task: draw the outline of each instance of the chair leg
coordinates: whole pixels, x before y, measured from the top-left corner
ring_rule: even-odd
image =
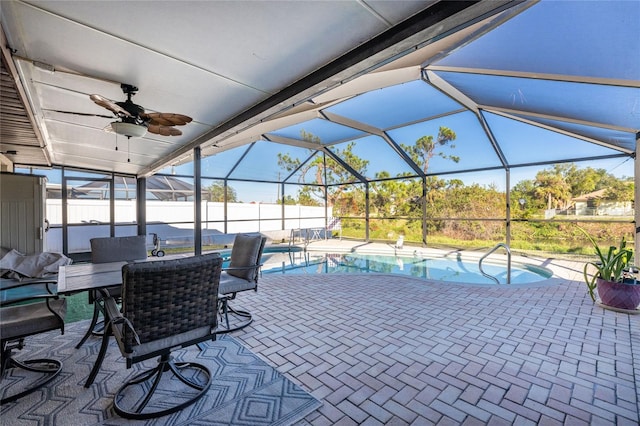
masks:
[[[109,343],[109,339],[112,334],[109,327],[107,327],[104,332],[102,338],[101,346],[97,357],[93,367],[85,383],[84,387],[89,388],[95,379],[99,371],[107,350]]]
[[[174,363],[169,354],[163,354],[160,359],[158,365],[154,369],[146,371],[135,376],[122,386],[116,393],[114,397],[114,411],[122,417],[130,419],[148,419],[167,415],[179,411],[192,404],[206,394],[211,384],[211,372],[203,365],[189,362],[179,363]],[[162,397],[158,401],[154,401],[155,391],[159,388],[164,372],[170,372],[181,382],[197,391],[181,403],[167,407],[166,396]],[[182,369],[191,369],[204,376],[202,382],[197,382],[187,377],[182,373]],[[155,403],[162,409],[147,409]],[[174,395],[184,393],[173,392]]]
[[[224,322],[226,326],[219,326],[215,333],[224,334],[236,331],[244,328],[251,324],[253,319],[250,312],[241,310],[236,310],[230,306],[229,301],[233,299],[233,297],[221,297],[219,300],[220,304],[219,309],[219,314],[221,319],[220,323]],[[239,318],[239,324],[238,322],[231,324],[229,318],[230,315]]]
[[[104,291],[101,290],[99,295],[93,299],[94,309],[92,319],[87,331],[76,346],[76,349],[78,349],[85,343],[89,336],[93,335],[94,336],[100,337],[104,335],[106,325],[104,320],[105,314],[104,301],[106,297],[110,297],[108,291],[104,290]],[[101,313],[104,319],[98,320]]]
[[[103,335],[105,324],[104,320],[100,320],[99,322],[98,320],[93,328],[94,329],[90,329],[92,335],[95,336],[99,337]]]
[[[5,372],[12,368],[19,368],[27,371],[44,374],[42,378],[33,382],[29,385],[25,389],[10,396],[5,397],[0,400],[0,404],[3,404],[15,401],[37,390],[53,380],[62,370],[62,364],[60,361],[51,359],[34,359],[22,361],[17,360],[12,356],[11,349],[6,344],[2,355],[3,377]]]
[[[224,314],[224,319],[226,323],[226,329],[230,329],[229,323],[228,308],[229,310],[228,299],[226,297],[222,299],[221,304],[222,313]]]
[[[92,319],[90,324],[87,330],[84,335],[79,342],[74,348],[79,349],[93,333],[93,331],[98,321],[100,310],[98,307],[98,302],[96,299],[94,302],[94,309]]]

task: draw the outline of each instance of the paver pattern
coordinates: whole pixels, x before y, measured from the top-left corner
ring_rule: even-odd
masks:
[[[416,425],[601,424],[638,425],[639,419],[640,345],[640,315],[630,315],[602,309],[591,301],[576,269],[567,268],[576,280],[554,278],[539,286],[469,285],[438,283],[407,277],[378,274],[348,275],[263,275],[258,291],[240,294],[234,305],[250,310],[255,317],[252,325],[234,334],[245,345],[322,401],[324,407],[304,418],[303,425]]]

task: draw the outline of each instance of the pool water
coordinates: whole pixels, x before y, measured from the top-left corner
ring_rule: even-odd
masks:
[[[407,257],[352,253],[331,253],[307,252],[300,250],[289,251],[276,248],[268,248],[263,255],[262,274],[317,274],[340,273],[386,273],[403,275],[426,279],[463,283],[496,285],[494,281],[483,276],[479,271],[477,261],[463,261],[459,258],[442,257],[434,258],[424,258],[419,256]],[[550,278],[552,274],[548,269],[533,265],[512,263],[511,284],[535,283]],[[87,296],[84,292],[67,297],[68,305],[65,323],[92,318],[93,306],[87,303]],[[490,263],[488,259],[483,264],[484,271],[499,278],[500,284],[506,284],[507,274],[505,265]],[[224,266],[228,265],[229,250],[223,254],[227,259]]]
[[[424,258],[419,256],[405,257],[388,255],[349,253],[333,253],[294,252],[290,253],[266,253],[263,257],[264,264],[262,274],[310,274],[353,273],[386,273],[403,275],[432,280],[479,284],[497,284],[492,280],[482,275],[479,269],[477,261],[464,261],[457,257]],[[548,269],[532,265],[512,263],[511,276],[511,284],[521,284],[537,282],[550,278],[552,274]],[[501,265],[485,260],[483,264],[483,270],[487,273],[496,277],[501,285],[507,283],[507,274],[506,263]]]

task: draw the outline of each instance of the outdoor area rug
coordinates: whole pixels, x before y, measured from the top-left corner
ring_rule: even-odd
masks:
[[[100,344],[100,338],[92,337],[79,349],[74,348],[89,324],[87,320],[66,325],[64,336],[56,331],[26,338],[25,349],[14,351],[16,358],[22,360],[33,358],[50,358],[62,361],[64,369],[53,381],[37,391],[18,400],[0,407],[0,424],[13,426],[26,425],[111,425],[134,424],[180,425],[289,425],[301,420],[307,415],[321,406],[320,402],[241,345],[237,340],[227,335],[219,336],[217,341],[207,342],[201,351],[195,346],[173,352],[176,361],[193,361],[207,365],[213,377],[211,387],[205,396],[192,405],[177,413],[146,421],[137,421],[122,419],[113,411],[113,395],[126,379],[154,366],[155,359],[136,364],[131,369],[126,369],[126,363],[113,339],[96,380],[88,389],[83,386],[96,358]],[[20,377],[8,377],[2,379],[0,393],[4,394],[11,386],[19,381]]]

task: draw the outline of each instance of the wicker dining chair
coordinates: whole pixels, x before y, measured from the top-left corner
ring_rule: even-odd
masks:
[[[0,404],[12,402],[35,391],[53,380],[63,370],[61,361],[54,359],[35,359],[19,360],[14,357],[13,351],[24,347],[26,337],[54,330],[60,330],[64,335],[64,320],[66,313],[66,299],[58,297],[55,291],[56,281],[49,281],[45,280],[26,280],[22,282],[17,281],[11,284],[11,291],[24,291],[24,297],[14,298],[9,303],[4,297],[0,299],[0,343],[2,350],[0,357],[1,367],[0,376],[4,379],[11,370],[19,369],[33,373],[31,378],[19,373],[21,380],[17,381],[25,384],[16,383],[0,386],[2,393]],[[3,290],[8,289],[3,284]]]
[[[217,320],[216,310],[219,286],[222,259],[217,253],[191,257],[134,263],[123,266],[122,309],[117,306],[114,297],[105,298],[105,311],[107,322],[98,358],[85,386],[90,386],[101,366],[111,335],[115,337],[122,355],[126,358],[126,367],[159,356],[158,365],[131,378],[114,394],[114,410],[122,417],[133,419],[145,419],[162,416],[178,411],[194,403],[207,392],[211,383],[211,374],[206,366],[193,362],[175,362],[171,356],[172,351],[211,340],[215,340]],[[179,384],[187,385],[176,389]]]

